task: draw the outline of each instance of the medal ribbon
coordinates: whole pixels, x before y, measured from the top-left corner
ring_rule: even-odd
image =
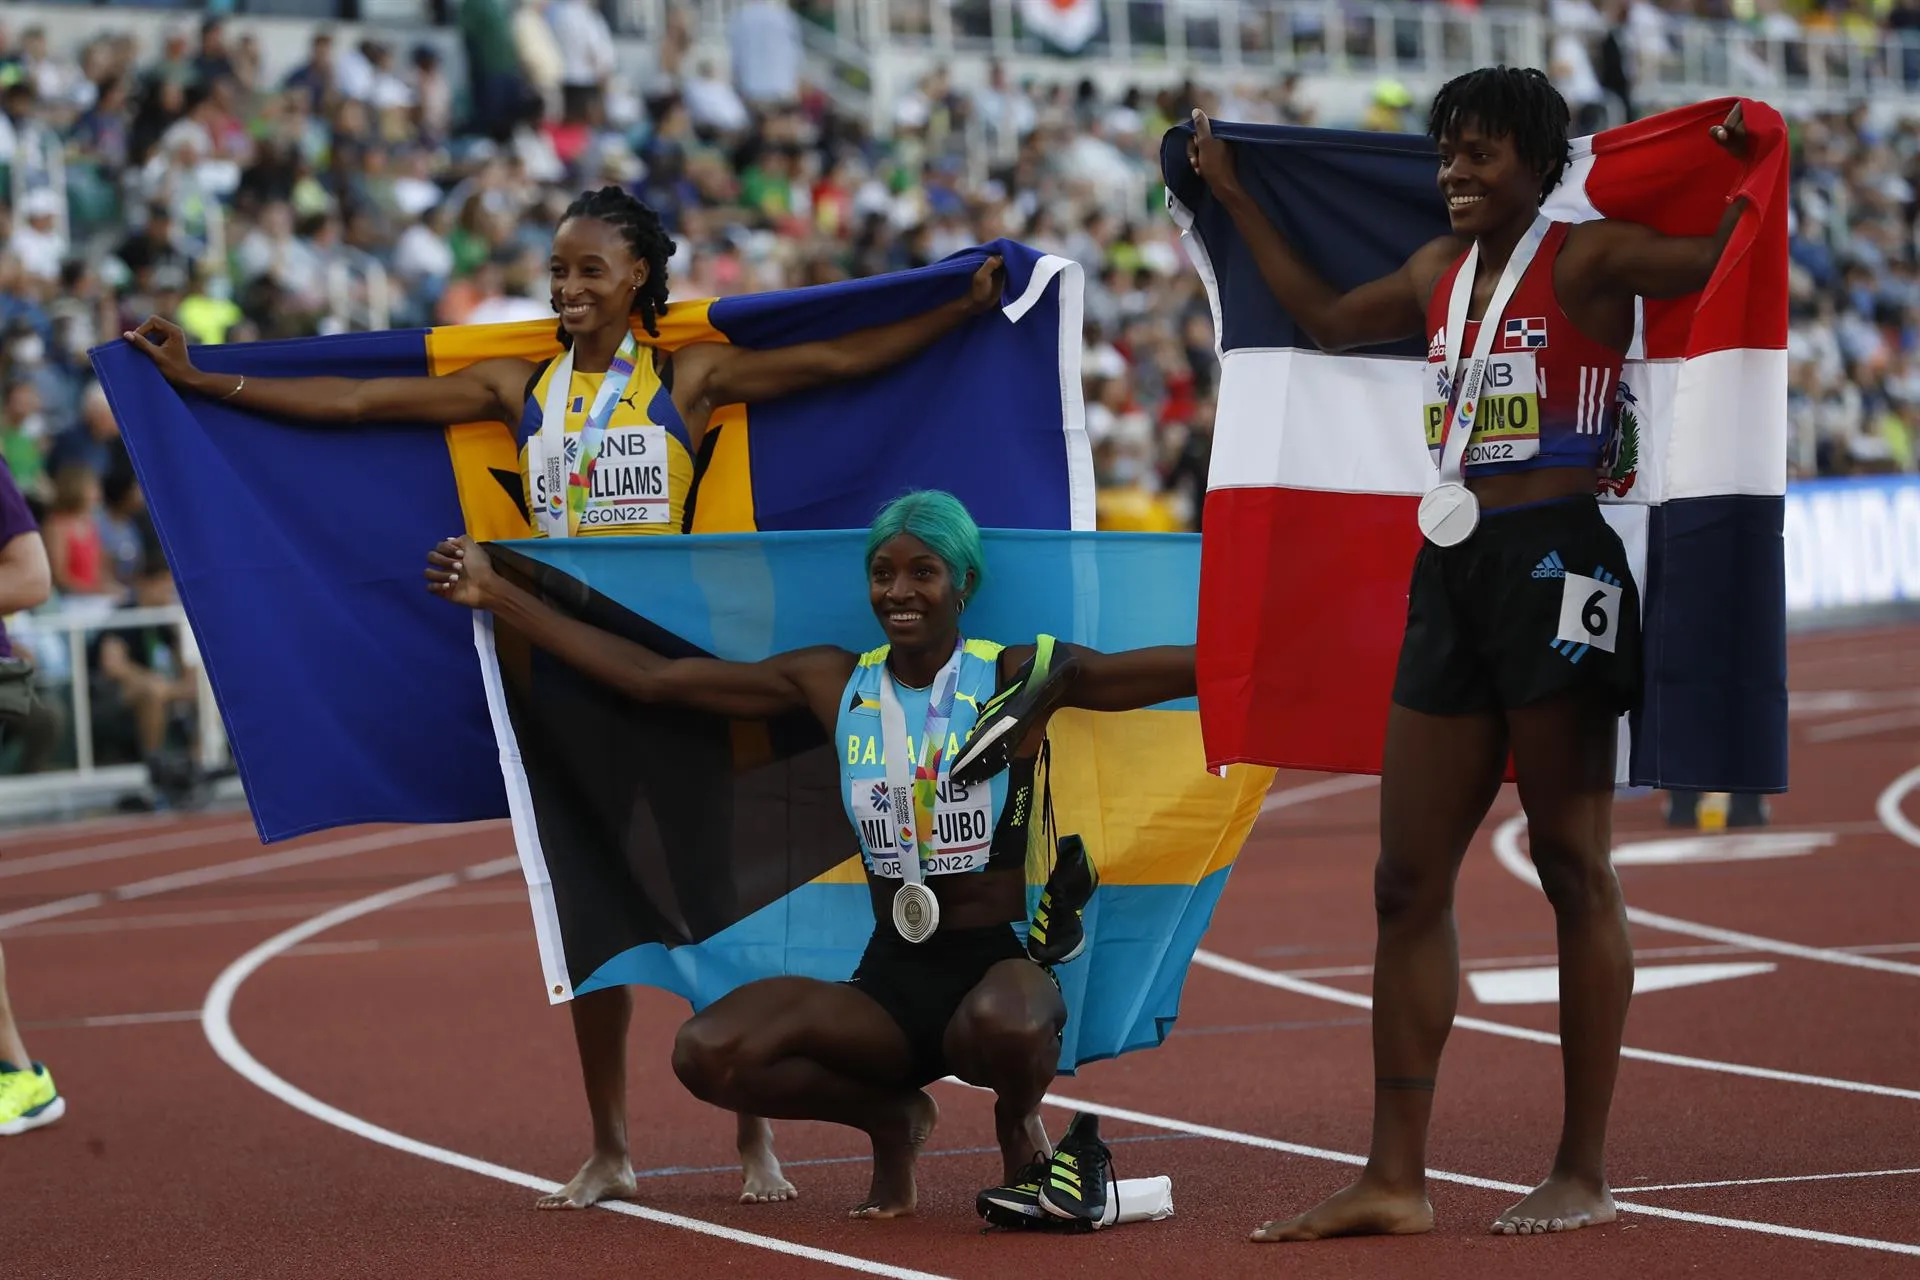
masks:
[[[1464,456],[1472,436],[1480,399],[1480,393],[1496,333],[1505,310],[1552,223],[1545,215],[1540,213],[1513,249],[1482,318],[1468,369],[1459,377],[1454,401],[1446,426],[1438,468],[1439,482],[1458,484],[1462,479]],[[1449,300],[1445,336],[1447,378],[1454,379],[1461,356],[1461,341],[1476,274],[1480,251],[1477,240],[1468,252],[1456,274]]]
[[[575,536],[587,504],[591,478],[613,411],[627,388],[637,365],[639,342],[630,330],[619,346],[601,382],[578,437],[577,456],[566,472],[564,494],[558,486],[550,487],[544,504],[536,514],[548,536]],[[571,397],[574,351],[569,347],[549,380],[541,427],[542,451],[546,459],[564,459],[566,407]]]
[[[909,768],[910,744],[891,669],[883,667],[880,694],[885,768],[903,881],[918,884],[924,880],[924,866],[933,856],[934,819],[938,786],[948,729],[954,706],[964,642],[957,642],[953,654],[932,683],[924,720],[921,758]]]

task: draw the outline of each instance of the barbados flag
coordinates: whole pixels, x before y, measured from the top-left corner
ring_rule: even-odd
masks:
[[[855,837],[844,814],[836,746],[809,713],[764,722],[631,702],[535,648],[506,624],[478,614],[475,626],[549,998],[556,1002],[605,986],[636,983],[674,990],[699,1009],[746,981],[787,973],[838,981],[851,976],[875,922]],[[1059,713],[1050,724],[1050,785],[1057,831],[1082,835],[1102,882],[1086,914],[1087,950],[1057,971],[1069,1006],[1061,1069],[1161,1043],[1177,1014],[1183,978],[1272,776],[1266,769],[1235,770],[1227,780],[1208,774],[1193,701],[1120,714]],[[493,545],[496,567],[583,620],[667,654],[749,661],[813,644],[865,651],[881,641],[864,578],[863,530],[664,538],[533,540]],[[1017,645],[1045,633],[1107,651],[1194,641],[1199,539],[1191,535],[989,531],[985,536],[987,585],[966,611],[968,636]],[[1045,884],[1050,850],[1037,839],[1027,864],[1030,899]]]
[[[117,340],[91,354],[132,457],[205,661],[261,837],[268,842],[338,825],[367,822],[454,822],[507,816],[508,806],[468,621],[423,590],[424,555],[437,540],[465,530],[484,540],[529,536],[514,439],[505,426],[295,424],[173,391],[144,356]],[[697,461],[694,531],[863,528],[882,504],[910,487],[943,487],[959,495],[983,524],[1030,528],[1092,528],[1095,494],[1080,397],[1081,273],[1077,264],[1002,241],[923,269],[811,289],[672,304],[661,322],[661,348],[715,341],[765,348],[834,336],[913,315],[958,297],[987,253],[1001,253],[1008,267],[1002,308],[962,325],[912,359],[869,379],[718,413]],[[194,360],[205,369],[259,376],[441,376],[484,358],[516,355],[536,362],[559,354],[552,322],[362,333],[197,349]]]
[[[1743,101],[1751,155],[1744,167],[1709,138],[1733,99],[1682,108],[1572,142],[1568,170],[1543,207],[1557,221],[1621,218],[1673,235],[1713,235],[1733,194],[1750,200],[1707,288],[1687,298],[1639,301],[1635,336],[1619,385],[1620,432],[1597,478],[1604,513],[1627,549],[1642,600],[1645,668],[1642,707],[1622,725],[1621,782],[1695,790],[1776,791],[1786,788],[1785,552],[1788,147],[1784,121],[1770,106]],[[1417,427],[1426,344],[1323,353],[1276,304],[1239,233],[1186,161],[1190,125],[1168,132],[1161,151],[1169,204],[1211,299],[1222,366],[1206,513],[1197,677],[1210,761],[1377,773],[1418,534],[1415,508],[1436,475]],[[1449,227],[1427,138],[1220,123],[1214,132],[1233,143],[1241,182],[1302,256],[1343,290],[1387,274]],[[1545,342],[1544,327],[1520,317],[1506,322],[1517,341]]]

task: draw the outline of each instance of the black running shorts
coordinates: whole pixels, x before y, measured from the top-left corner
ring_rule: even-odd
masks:
[[[849,985],[873,998],[904,1032],[912,1053],[912,1078],[905,1083],[914,1089],[950,1074],[944,1051],[944,1033],[963,1000],[994,965],[1006,959],[1027,959],[1024,945],[1011,923],[972,929],[942,929],[920,944],[902,940],[889,921],[880,922]]]
[[[1596,689],[1623,714],[1637,705],[1641,688],[1640,602],[1623,545],[1590,496],[1483,513],[1478,527],[1466,541],[1446,549],[1424,541],[1412,573],[1407,620],[1393,691],[1393,702],[1421,713],[1451,715],[1519,708],[1570,690]]]

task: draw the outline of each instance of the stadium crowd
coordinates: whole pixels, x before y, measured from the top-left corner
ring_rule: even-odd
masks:
[[[155,312],[177,320],[198,342],[233,342],[379,325],[460,324],[548,316],[545,253],[557,214],[581,188],[619,182],[659,209],[680,247],[670,266],[676,299],[797,286],[910,267],[1004,235],[1078,260],[1086,270],[1085,401],[1107,527],[1195,528],[1205,485],[1218,367],[1207,300],[1162,208],[1159,138],[1196,103],[1222,119],[1420,129],[1425,105],[1383,80],[1361,120],[1320,119],[1300,79],[1102,94],[1063,62],[1058,80],[1015,83],[996,65],[982,88],[960,89],[938,70],[897,97],[884,138],[804,79],[800,19],[780,0],[748,0],[730,22],[728,74],[694,53],[686,17],[675,13],[644,68],[618,66],[605,18],[590,0],[465,0],[458,19],[468,67],[459,84],[432,46],[404,49],[315,28],[307,58],[288,74],[268,76],[245,21],[209,18],[148,47],[106,25],[79,47],[53,47],[43,29],[0,27],[0,410],[0,452],[45,528],[59,607],[168,602],[173,588],[109,407],[90,375],[86,351]],[[1795,475],[1914,469],[1920,422],[1920,283],[1915,250],[1920,121],[1862,108],[1794,118],[1792,401]],[[1768,38],[1920,29],[1920,0],[1604,0],[1553,0],[1552,74],[1594,127],[1635,115],[1634,70],[1672,55],[1671,14],[1733,18]],[[127,759],[151,758],[192,693],[191,637],[144,631],[108,634],[90,646],[91,680],[126,722]],[[23,618],[15,629],[51,679],[69,678],[62,653]],[[47,763],[58,726],[45,725],[1,771]]]

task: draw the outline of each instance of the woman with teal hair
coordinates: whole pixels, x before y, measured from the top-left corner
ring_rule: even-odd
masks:
[[[882,510],[870,528],[865,564],[870,604],[886,643],[862,655],[827,645],[783,653],[758,662],[670,658],[566,616],[493,572],[486,550],[466,538],[442,542],[429,554],[428,588],[456,603],[487,610],[577,670],[637,700],[757,719],[810,710],[837,746],[843,803],[860,845],[877,920],[856,973],[842,983],[783,976],[747,983],[688,1020],[676,1039],[673,1067],[691,1092],[716,1106],[775,1119],[812,1119],[848,1125],[869,1134],[875,1155],[871,1189],[854,1216],[891,1218],[914,1210],[914,1163],[937,1118],[924,1086],[949,1074],[994,1091],[996,1130],[1008,1184],[1019,1184],[1052,1149],[1036,1110],[1056,1071],[1067,1008],[1052,973],[1030,959],[1013,926],[1027,918],[1026,858],[1035,758],[1047,718],[1060,707],[1119,712],[1195,695],[1193,648],[1169,646],[1109,654],[1047,643],[1010,646],[964,635],[962,621],[986,578],[979,530],[961,502],[942,491],[905,494]]]

